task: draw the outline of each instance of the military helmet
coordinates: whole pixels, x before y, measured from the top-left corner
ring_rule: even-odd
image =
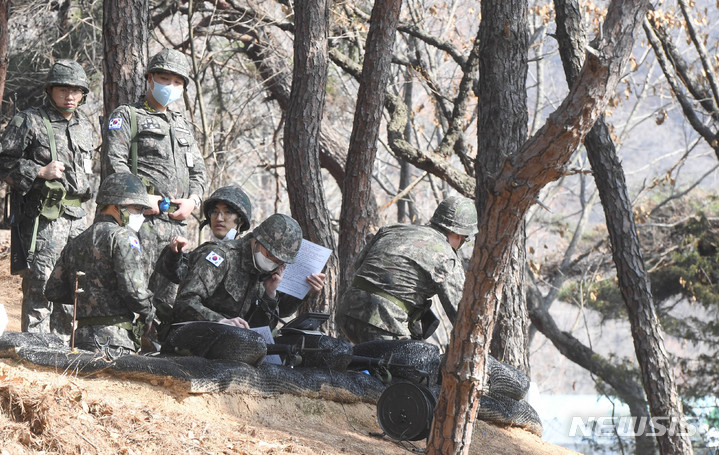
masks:
[[[274,257],[283,262],[289,264],[294,263],[301,244],[302,236],[302,232],[298,222],[289,216],[281,214],[273,214],[256,227],[253,232],[254,238],[264,246]]]
[[[99,188],[96,200],[97,205],[118,205],[122,206],[135,205],[143,206],[145,208],[150,208],[150,205],[145,185],[140,178],[133,174],[129,173],[114,173],[104,179]]]
[[[89,91],[89,86],[88,79],[84,70],[80,64],[73,60],[66,59],[62,59],[53,64],[48,73],[44,87],[46,89],[50,87],[58,85],[75,86],[80,87],[86,95]]]
[[[222,202],[229,206],[233,211],[237,213],[241,220],[238,224],[238,231],[243,232],[249,229],[252,209],[250,199],[240,186],[232,185],[219,188],[213,192],[211,196],[203,203],[203,212],[205,216],[202,226],[208,224],[210,219],[210,213],[218,202]]]
[[[186,58],[184,54],[174,49],[163,49],[152,57],[149,62],[145,76],[154,72],[166,72],[175,74],[182,77],[185,83],[185,87],[190,83],[190,69]]]
[[[430,221],[431,224],[442,228],[447,231],[460,235],[469,236],[477,233],[477,214],[475,205],[473,201],[467,198],[459,196],[451,196],[442,201],[438,206],[433,215]]]

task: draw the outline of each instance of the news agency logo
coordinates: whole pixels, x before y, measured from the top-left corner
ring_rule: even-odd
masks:
[[[579,436],[584,437],[632,437],[640,435],[655,436],[673,435],[688,436],[692,437],[699,434],[697,426],[689,422],[687,418],[678,419],[666,416],[646,417],[623,416],[619,417],[604,416],[598,417],[583,417],[573,416],[568,436],[573,437]]]

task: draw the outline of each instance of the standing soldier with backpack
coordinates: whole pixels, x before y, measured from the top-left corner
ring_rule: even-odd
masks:
[[[200,208],[205,182],[205,168],[202,156],[196,144],[192,126],[181,113],[167,108],[173,103],[182,99],[184,91],[190,81],[190,68],[183,53],[170,49],[164,49],[150,59],[146,74],[148,88],[145,98],[132,105],[121,105],[111,113],[103,134],[102,163],[102,176],[103,180],[113,173],[130,172],[140,177],[147,187],[151,208],[145,211],[146,220],[139,234],[148,273],[151,273],[160,253],[173,237],[186,235],[186,221],[194,210]],[[150,280],[160,321],[169,322],[177,286],[158,274]]]
[[[86,229],[85,214],[81,203],[93,197],[88,177],[92,172],[93,130],[89,121],[76,111],[89,91],[88,79],[82,67],[73,60],[59,60],[50,69],[44,87],[46,99],[42,106],[28,109],[15,115],[6,128],[1,140],[0,163],[0,176],[10,187],[11,195],[13,234],[12,272],[22,274],[23,297],[20,330],[30,332],[50,332],[62,327],[65,321],[57,322],[67,316],[60,306],[54,309],[43,293],[48,278],[66,242]]]

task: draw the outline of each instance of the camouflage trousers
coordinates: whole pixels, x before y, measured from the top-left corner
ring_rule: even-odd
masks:
[[[23,297],[21,315],[21,331],[26,332],[45,333],[54,332],[65,341],[69,341],[67,318],[72,318],[72,307],[67,305],[58,305],[56,309],[44,296],[45,285],[67,241],[75,237],[88,227],[84,218],[73,218],[66,215],[51,221],[39,216],[35,253],[29,258],[29,269],[23,272],[22,281]],[[30,246],[33,230],[33,222],[27,226],[23,226],[22,238],[26,247]]]
[[[412,334],[409,329],[409,321],[407,313],[392,302],[382,297],[351,286],[343,295],[337,306],[335,320],[338,327],[347,339],[354,344],[377,340],[389,340],[410,339]]]
[[[114,349],[122,348],[129,352],[137,352],[139,343],[136,342],[132,330],[116,326],[105,326],[98,325],[94,326],[86,326],[78,328],[75,335],[75,346],[81,349],[92,351],[98,351],[100,345],[105,345],[109,348]]]
[[[146,218],[138,234],[142,246],[144,258],[146,263],[149,288],[154,294],[153,303],[156,309],[156,317],[160,322],[169,326],[172,321],[172,310],[177,292],[178,286],[161,274],[155,272],[156,263],[164,247],[168,245],[174,236],[186,236],[186,227],[185,223],[168,219],[165,214],[161,216],[150,216]]]

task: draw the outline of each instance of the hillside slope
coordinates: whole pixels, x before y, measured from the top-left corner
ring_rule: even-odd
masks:
[[[101,376],[89,377],[61,371],[54,371],[9,359],[0,359],[0,454],[67,453],[103,454],[108,453],[143,454],[157,453],[242,454],[250,455],[287,453],[300,454],[340,454],[393,455],[424,448],[424,440],[412,446],[371,435],[381,432],[376,419],[376,407],[368,404],[346,404],[292,396],[266,397],[227,393],[192,395],[165,387],[157,381],[148,383]],[[528,432],[517,428],[502,429],[480,421],[475,424],[471,454],[497,455],[536,454],[570,454],[574,452],[546,443]],[[18,331],[21,295],[19,278],[9,275],[7,245],[0,244],[0,302],[5,305],[10,321],[8,331]]]

